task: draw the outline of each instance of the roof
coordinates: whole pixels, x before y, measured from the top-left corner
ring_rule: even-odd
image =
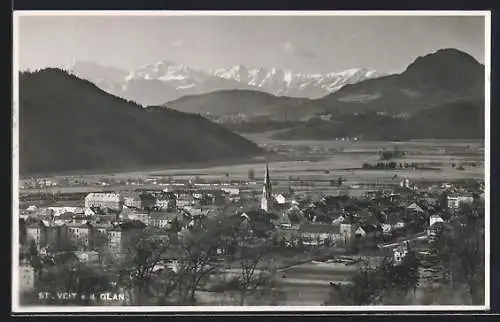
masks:
[[[73,223],[68,223],[64,224],[68,227],[77,228],[88,228],[86,229],[90,228],[89,224]]]
[[[377,228],[372,225],[361,225],[358,229],[360,228],[364,230],[367,233],[376,232],[374,231],[379,230]]]
[[[62,218],[72,218],[76,216],[76,214],[72,212],[66,212],[64,213],[63,213],[59,216],[57,217]]]
[[[153,213],[149,214],[149,218],[153,220],[171,220],[179,217],[181,215],[178,213],[174,212],[170,213],[164,212],[161,212],[157,213]]]
[[[46,227],[59,227],[63,225],[64,223],[60,221],[56,221],[42,220],[41,223]]]
[[[374,225],[379,225],[381,224],[380,220],[374,215],[372,214],[368,216],[365,221],[367,224]]]
[[[94,228],[106,228],[108,229],[113,227],[113,225],[109,223],[94,223],[90,225]]]
[[[413,203],[407,207],[407,209],[414,210],[418,212],[424,212],[424,210],[419,206],[415,203]]]
[[[316,224],[301,224],[299,228],[299,232],[306,233],[328,233],[339,234],[340,232],[340,225],[317,224]]]

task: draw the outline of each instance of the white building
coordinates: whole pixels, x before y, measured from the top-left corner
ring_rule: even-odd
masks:
[[[429,219],[429,227],[432,227],[435,223],[444,222],[444,220],[438,215],[431,215]]]
[[[48,210],[51,211],[54,216],[60,216],[60,215],[68,212],[76,214],[83,214],[85,213],[84,208],[80,207],[48,207]]]
[[[471,195],[449,195],[451,196],[447,196],[447,204],[448,208],[452,210],[456,210],[459,209],[462,204],[472,203],[474,199]]]
[[[107,208],[120,211],[123,206],[123,200],[119,194],[115,193],[91,193],[86,196],[85,201],[85,208],[97,207],[100,208]]]

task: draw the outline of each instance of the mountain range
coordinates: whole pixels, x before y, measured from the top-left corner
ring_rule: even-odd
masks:
[[[227,69],[203,70],[194,69],[182,64],[178,64],[172,61],[165,60],[145,65],[133,71],[128,71],[112,67],[107,67],[91,62],[76,62],[67,70],[79,77],[91,81],[103,90],[116,96],[131,100],[143,105],[158,105],[175,100],[183,96],[209,93],[214,91],[235,89],[260,91],[278,96],[317,98],[327,95],[338,90],[348,84],[352,84],[364,80],[386,75],[376,71],[363,68],[355,68],[340,72],[331,72],[320,74],[291,72],[273,68],[260,68],[244,66],[240,64]]]
[[[77,170],[101,170],[126,169],[177,164],[218,161],[229,159],[247,158],[261,153],[260,148],[252,142],[198,115],[184,113],[163,107],[145,109],[140,105],[106,93],[90,82],[79,78],[60,69],[51,68],[33,72],[20,73],[19,89],[20,153],[20,174],[54,173]]]
[[[309,107],[313,107],[322,113],[352,113],[372,111],[391,114],[403,113],[411,114],[421,110],[455,102],[484,100],[485,90],[485,70],[483,65],[470,55],[457,49],[447,48],[416,58],[402,73],[384,76],[376,79],[371,79],[348,85],[333,93],[313,102],[307,103]]]
[[[415,59],[402,73],[384,76],[374,79],[369,79],[345,86],[333,93],[319,99],[302,99],[276,96],[260,92],[238,90],[222,91],[199,95],[187,96],[163,105],[180,111],[202,114],[234,131],[242,133],[249,132],[280,131],[273,136],[277,139],[330,139],[338,137],[361,137],[366,139],[423,138],[480,138],[484,136],[484,99],[485,73],[484,66],[467,53],[448,47]]]

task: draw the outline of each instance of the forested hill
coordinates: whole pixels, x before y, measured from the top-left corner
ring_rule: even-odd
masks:
[[[187,162],[201,162],[244,157],[261,153],[256,144],[200,116],[184,113],[166,108],[146,108],[104,92],[91,83],[59,69],[50,68],[34,72],[21,72],[19,85],[20,97],[20,172],[24,174],[31,173],[56,172],[78,170],[115,169],[176,164]]]

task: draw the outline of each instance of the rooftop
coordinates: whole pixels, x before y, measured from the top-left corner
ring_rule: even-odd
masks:
[[[308,233],[332,233],[336,234],[340,233],[340,225],[319,224],[301,224],[299,228],[299,232]]]

